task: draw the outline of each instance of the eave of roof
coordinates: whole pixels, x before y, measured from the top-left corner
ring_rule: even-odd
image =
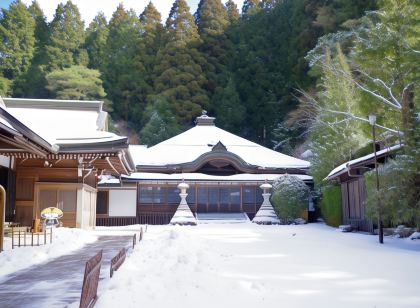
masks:
[[[56,154],[58,150],[58,146],[51,144],[32,130],[13,116],[0,104],[0,116],[9,123],[14,129],[14,130],[19,132],[20,134],[31,142],[39,146],[48,151]]]
[[[57,109],[74,110],[74,109],[87,111],[102,111],[103,101],[89,101],[75,100],[41,99],[17,98],[3,98],[6,107],[15,108],[25,108],[48,109]]]
[[[370,153],[370,154],[364,156],[344,163],[332,170],[324,180],[330,180],[339,176],[347,172],[348,172],[349,168],[353,168],[362,166],[368,163],[373,159],[374,159],[374,153]],[[404,146],[399,144],[384,149],[376,152],[377,159],[378,158],[384,157],[390,154],[395,152],[403,147]]]
[[[128,138],[116,136],[112,138],[94,139],[86,139],[82,140],[78,139],[69,140],[69,141],[65,143],[60,143],[58,140],[59,152],[62,153],[72,153],[83,152],[87,153],[94,152],[116,152],[128,149]]]
[[[181,180],[190,181],[206,181],[229,182],[248,182],[252,181],[263,182],[266,180],[269,181],[273,181],[277,178],[286,175],[284,174],[238,174],[226,176],[221,176],[211,175],[200,173],[176,173],[172,174],[156,173],[149,173],[140,172],[134,173],[128,176],[122,176],[120,179],[130,181],[137,181],[141,180],[148,181],[146,180],[155,181],[183,181]],[[313,180],[312,176],[299,174],[294,174],[291,176],[295,176],[305,181],[310,182]]]

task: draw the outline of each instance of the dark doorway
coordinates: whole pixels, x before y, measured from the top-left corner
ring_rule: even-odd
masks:
[[[14,221],[15,213],[15,172],[5,167],[0,166],[0,185],[2,185],[6,191],[6,205],[5,220],[8,221]]]

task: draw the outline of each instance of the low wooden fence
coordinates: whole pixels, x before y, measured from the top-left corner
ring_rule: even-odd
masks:
[[[89,308],[94,306],[97,300],[97,289],[99,281],[100,270],[101,266],[102,254],[102,249],[98,253],[86,262],[85,269],[83,284],[82,289],[80,303],[80,308]]]
[[[92,308],[95,304],[97,300],[97,292],[102,256],[102,250],[101,250],[86,263],[84,276],[81,296],[80,303],[80,308]],[[118,254],[111,259],[110,270],[110,278],[113,278],[113,273],[119,269],[119,268],[124,262],[126,258],[127,250],[126,248],[122,248],[118,253]],[[133,244],[132,248],[134,249],[137,241],[137,236],[135,233],[133,236]],[[139,236],[139,243],[143,237],[143,229],[141,226]],[[146,230],[147,232],[147,225]]]
[[[110,278],[114,277],[113,276],[114,271],[117,271],[122,264],[125,260],[126,256],[126,252],[127,252],[126,248],[122,248],[116,256],[115,256],[111,259],[110,272]]]
[[[132,247],[134,250],[137,241],[136,237],[137,239],[136,234],[134,234],[133,237],[133,242],[132,240],[133,244]]]
[[[12,241],[12,250],[16,247],[33,246],[37,246],[46,245],[49,239],[50,244],[52,243],[53,227],[46,228],[41,232],[36,232],[35,233],[33,229],[29,229],[25,227],[12,227],[10,233]]]

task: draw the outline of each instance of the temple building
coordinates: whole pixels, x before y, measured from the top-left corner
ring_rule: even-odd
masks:
[[[230,133],[215,126],[213,118],[203,113],[196,121],[196,126],[178,135],[149,148],[142,146],[130,146],[131,155],[136,166],[136,171],[129,176],[123,175],[119,178],[103,177],[98,186],[97,225],[122,225],[138,223],[161,224],[169,223],[180,202],[178,184],[184,181],[189,185],[187,202],[192,212],[199,216],[202,213],[244,213],[252,220],[263,201],[262,192],[259,186],[266,182],[270,183],[284,174],[291,174],[300,178],[308,184],[312,185],[312,177],[307,174],[310,166],[309,162],[282,154]]]
[[[129,153],[127,138],[108,132],[108,114],[102,109],[103,101],[93,101],[57,100],[4,98],[0,100],[0,184],[6,188],[7,197],[6,208],[6,220],[24,226],[31,226],[35,220],[40,218],[40,212],[47,207],[58,207],[65,213],[62,220],[63,226],[85,228],[94,227],[96,223],[96,204],[98,176],[106,174],[118,177],[123,174],[127,175],[135,169]]]

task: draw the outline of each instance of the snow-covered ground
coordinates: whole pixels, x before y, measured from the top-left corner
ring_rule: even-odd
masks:
[[[420,307],[420,240],[386,238],[385,245],[378,244],[375,236],[340,232],[321,224],[289,226],[260,226],[248,222],[239,224],[210,224],[193,227],[165,226],[150,226],[143,240],[112,278],[99,282],[99,299],[95,307],[143,307],[147,308],[176,307],[316,307]]]
[[[53,236],[52,243],[49,245],[49,236],[47,239],[47,244],[45,245],[33,247],[29,246],[25,247],[15,247],[12,251],[12,241],[10,237],[4,237],[4,251],[0,253],[0,280],[5,276],[9,274],[36,264],[39,264],[60,256],[65,255],[84,246],[85,244],[93,242],[97,239],[96,234],[79,229],[69,228],[57,228],[53,230]],[[30,243],[30,237],[28,237],[26,242]],[[39,240],[43,243],[43,237]]]

